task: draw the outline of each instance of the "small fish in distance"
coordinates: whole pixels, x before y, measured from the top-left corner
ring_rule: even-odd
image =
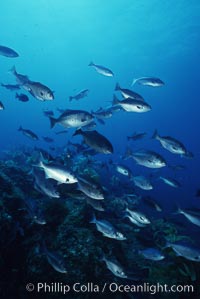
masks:
[[[181,187],[181,184],[176,180],[172,178],[160,176],[160,179],[168,185],[175,188]]]
[[[178,208],[177,213],[177,214],[181,214],[185,216],[187,220],[188,220],[192,223],[197,226],[200,226],[200,215],[199,213],[194,211],[184,210],[180,208]]]
[[[20,131],[26,136],[30,138],[30,139],[37,140],[39,139],[37,135],[35,133],[28,129],[23,129],[21,125],[18,130],[19,131]]]
[[[1,86],[7,89],[12,91],[17,90],[19,90],[20,89],[20,85],[18,84],[5,84],[1,83]]]
[[[16,93],[15,98],[19,100],[20,101],[25,102],[29,101],[29,99],[27,95],[21,93],[21,94]]]
[[[81,90],[80,92],[73,96],[69,96],[69,101],[72,101],[73,99],[78,100],[83,98],[87,96],[89,92],[89,90],[87,89],[83,89],[85,90]]]
[[[164,259],[165,257],[161,252],[161,251],[155,248],[147,248],[145,249],[139,250],[138,253],[142,255],[145,259],[148,259],[154,261],[160,261]]]
[[[17,52],[10,48],[5,46],[0,46],[0,55],[11,58],[15,58],[19,56],[19,54]]]
[[[98,119],[106,119],[112,117],[113,113],[111,109],[109,108],[106,109],[100,108],[96,111],[97,112],[91,111],[91,114],[97,118]]]
[[[62,256],[56,252],[50,251],[50,250],[46,248],[46,247],[44,240],[40,248],[40,253],[45,255],[49,264],[53,267],[53,269],[57,271],[57,272],[64,273],[64,274],[67,273],[66,266],[66,264]]]
[[[128,176],[130,178],[132,177],[132,173],[130,169],[126,166],[118,164],[115,166],[116,171],[121,174],[125,176]]]
[[[68,133],[68,130],[64,130],[60,131],[54,133],[57,135],[66,134]]]
[[[45,110],[44,109],[43,114],[48,117],[50,116],[54,116],[54,112],[50,110]]]
[[[97,72],[105,76],[112,77],[114,76],[114,73],[109,69],[103,66],[95,64],[92,62],[90,62],[88,66],[92,66]]]
[[[127,136],[128,141],[129,140],[133,140],[136,141],[142,139],[146,136],[147,133],[144,132],[140,133],[136,133],[136,131],[133,135],[129,136]]]
[[[165,84],[161,79],[154,77],[143,77],[139,78],[133,79],[133,81],[131,85],[132,86],[137,83],[138,84],[146,86],[157,87],[163,86]]]

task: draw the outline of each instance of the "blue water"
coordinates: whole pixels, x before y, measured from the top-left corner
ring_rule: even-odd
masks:
[[[157,88],[135,85],[133,90],[141,95],[153,107],[150,112],[139,114],[119,111],[103,125],[97,123],[97,131],[107,137],[114,146],[114,155],[97,155],[94,159],[107,161],[111,158],[114,163],[122,163],[130,167],[134,175],[142,175],[152,176],[154,188],[151,192],[138,190],[139,194],[152,196],[163,206],[164,211],[160,217],[171,217],[176,208],[176,204],[184,208],[200,208],[200,199],[194,196],[200,185],[199,173],[200,163],[199,113],[200,109],[200,66],[199,62],[200,44],[200,0],[170,0],[166,1],[154,0],[53,0],[6,0],[0,4],[0,44],[12,48],[21,55],[17,58],[0,57],[0,82],[16,84],[14,76],[8,72],[14,64],[19,73],[28,75],[31,80],[41,82],[54,91],[55,100],[42,102],[27,94],[30,99],[26,104],[15,99],[15,93],[0,86],[0,100],[5,105],[5,110],[0,112],[0,153],[9,150],[14,152],[17,148],[38,146],[50,151],[49,144],[42,141],[42,136],[52,137],[55,141],[52,146],[66,149],[67,141],[80,142],[82,137],[72,137],[74,130],[70,128],[67,135],[55,135],[62,127],[58,125],[51,130],[48,118],[43,115],[43,110],[54,110],[58,116],[57,108],[68,109],[96,110],[100,107],[105,108],[111,104],[115,87],[117,82],[124,88],[131,88],[133,77],[154,76],[163,80],[166,85]],[[123,161],[122,157],[128,145],[133,151],[143,148],[153,150],[161,154],[170,165],[185,165],[185,170],[174,171],[167,167],[157,171],[138,166],[132,159]],[[188,159],[172,154],[161,147],[159,142],[150,138],[156,128],[161,136],[171,136],[181,141],[189,151],[194,154],[194,158]],[[88,65],[91,61],[109,68],[114,72],[114,77],[109,78],[101,75]],[[160,175],[174,177],[182,184],[181,188],[174,189],[157,179]],[[18,131],[19,125],[34,132],[39,136],[40,141],[32,141]],[[85,88],[89,89],[89,96],[80,100],[69,102],[69,96]],[[146,132],[148,136],[139,141],[127,141],[127,137],[135,132]],[[177,216],[188,228],[189,235],[193,233],[197,243],[197,227],[185,221],[183,216]],[[101,180],[109,183],[112,173]],[[144,211],[151,217],[154,213],[144,207]],[[117,91],[117,96],[122,99]],[[126,182],[126,178],[120,179]],[[27,93],[23,90],[18,92]]]
[[[0,141],[1,149],[13,148],[18,145],[34,145],[33,141],[29,140],[16,130],[21,125],[34,131],[40,136],[50,136],[55,138],[54,130],[50,130],[48,119],[43,116],[42,110],[60,108],[83,109],[89,111],[108,106],[112,99],[114,87],[117,81],[123,87],[129,88],[133,78],[143,76],[156,76],[160,78],[166,83],[164,87],[158,88],[153,88],[136,85],[134,90],[142,94],[146,100],[153,108],[151,112],[143,114],[129,113],[118,113],[108,120],[105,126],[99,125],[97,129],[109,138],[113,144],[116,158],[124,152],[127,144],[126,136],[136,131],[145,131],[151,136],[156,127],[162,136],[169,135],[182,141],[188,149],[194,153],[195,158],[190,160],[182,159],[173,155],[162,149],[156,141],[150,139],[135,143],[131,142],[133,148],[146,147],[157,150],[165,156],[170,163],[183,164],[187,166],[187,170],[177,174],[184,186],[179,190],[166,189],[167,195],[162,193],[163,183],[157,184],[160,189],[159,196],[168,201],[176,198],[184,203],[193,199],[195,191],[199,183],[198,177],[200,152],[199,148],[200,144],[198,131],[199,123],[199,110],[200,106],[199,95],[200,86],[199,45],[200,24],[199,20],[200,2],[196,1],[123,1],[63,1],[8,1],[1,4],[0,20],[1,34],[1,44],[12,47],[19,52],[20,57],[15,60],[0,56],[0,81],[4,83],[15,83],[15,78],[7,72],[14,64],[19,73],[26,74],[33,80],[41,82],[48,86],[55,91],[55,100],[51,102],[41,102],[30,96],[30,101],[26,103],[18,102],[14,97],[15,92],[0,88],[1,98],[6,108],[1,114],[1,136]],[[108,78],[100,75],[87,65],[91,61],[109,67],[115,74],[114,78]],[[88,88],[90,92],[88,97],[79,101],[69,102],[67,98],[83,88]],[[55,146],[64,146],[67,140],[65,136],[57,136]],[[128,162],[134,171],[144,171],[140,166],[139,170],[133,162]],[[46,147],[45,142],[39,141],[36,145]],[[198,205],[198,200],[194,198],[194,203]],[[67,138],[71,138],[71,132]]]

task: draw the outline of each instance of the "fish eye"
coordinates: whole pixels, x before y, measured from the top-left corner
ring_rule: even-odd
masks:
[[[44,96],[44,94],[41,90],[40,95],[43,96]]]
[[[138,106],[136,106],[139,110],[143,109],[143,106],[136,105]]]
[[[66,182],[69,182],[69,178],[68,179],[67,177]]]

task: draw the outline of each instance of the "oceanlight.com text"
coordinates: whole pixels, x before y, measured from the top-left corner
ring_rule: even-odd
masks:
[[[195,291],[193,285],[174,285],[162,284],[158,283],[154,284],[145,283],[137,285],[131,284],[132,285],[124,284],[119,284],[114,282],[110,283],[96,284],[92,282],[84,283],[75,282],[74,284],[70,285],[57,282],[51,283],[41,282],[35,283],[37,284],[29,283],[26,285],[26,289],[28,292],[47,293],[59,293],[63,294],[74,293],[105,293],[103,292],[110,293],[148,293],[152,295],[160,293],[194,293]]]

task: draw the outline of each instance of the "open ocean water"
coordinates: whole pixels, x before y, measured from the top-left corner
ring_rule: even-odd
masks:
[[[200,86],[200,0],[150,0],[102,0],[18,0],[8,0],[1,3],[0,24],[0,195],[0,298],[87,298],[179,298],[198,298],[200,294],[200,243],[199,238],[200,216],[200,140],[199,136]],[[144,287],[137,292],[133,289],[139,285]],[[166,283],[167,290],[161,291]]]

